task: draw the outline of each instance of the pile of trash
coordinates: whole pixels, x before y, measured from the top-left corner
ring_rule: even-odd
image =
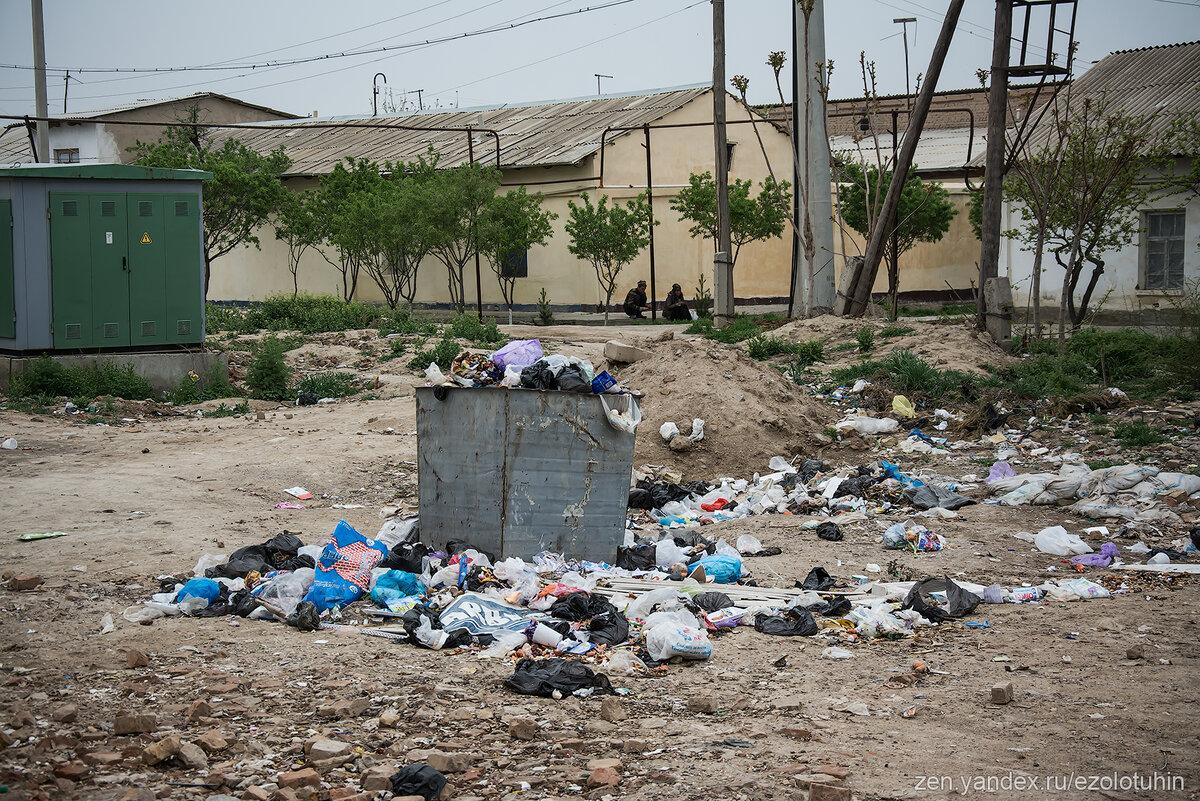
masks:
[[[546,356],[538,339],[511,341],[487,357],[466,351],[453,359],[448,376],[435,364],[431,363],[424,373],[431,386],[487,387],[491,386],[601,394],[622,394],[627,393],[607,371],[597,373],[590,361],[559,355]]]
[[[1200,476],[1185,473],[1161,472],[1154,467],[1125,464],[1094,470],[1083,464],[1065,462],[1056,473],[1030,473],[1018,475],[1006,462],[997,462],[992,468],[987,481],[988,493],[996,498],[988,502],[1012,506],[1025,505],[1057,505],[1064,501],[1074,501],[1067,509],[1087,518],[1180,523],[1183,519],[1172,509],[1183,502],[1196,506],[1200,498]]]

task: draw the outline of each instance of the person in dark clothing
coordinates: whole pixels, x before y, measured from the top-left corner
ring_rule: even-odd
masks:
[[[640,319],[644,318],[642,312],[649,309],[647,295],[645,289],[647,282],[643,280],[638,282],[636,288],[630,290],[625,299],[623,305],[624,312],[631,318]]]
[[[684,300],[682,290],[679,284],[675,283],[666,297],[664,304],[663,317],[668,320],[686,321],[691,319],[690,309]]]

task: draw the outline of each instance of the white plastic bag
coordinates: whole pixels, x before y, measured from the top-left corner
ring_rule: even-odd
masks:
[[[503,631],[494,635],[493,643],[486,649],[479,654],[480,658],[503,658],[516,649],[528,642],[523,632]]]
[[[695,443],[704,439],[704,432],[705,420],[698,418],[694,418],[692,424],[692,430],[688,437],[689,441]]]
[[[193,570],[193,577],[205,577],[207,570],[226,563],[229,557],[223,555],[205,554],[200,557]]]
[[[636,430],[642,419],[640,408],[635,398],[631,395],[624,395],[618,396],[626,399],[626,410],[622,411],[609,406],[606,394],[601,393],[599,397],[605,411],[608,421],[615,429],[629,433],[636,433]]]
[[[425,379],[433,386],[438,386],[446,383],[446,377],[436,363],[431,362],[425,371]]]
[[[898,431],[899,425],[897,420],[889,418],[875,418],[867,416],[855,416],[836,424],[837,429],[851,428],[861,435],[873,435]]]
[[[1037,534],[1034,541],[1035,546],[1040,552],[1061,556],[1079,555],[1093,552],[1092,548],[1076,535],[1068,533],[1062,526],[1052,526],[1044,529]]]
[[[677,656],[687,659],[700,660],[708,659],[712,654],[712,644],[704,630],[664,623],[649,630],[646,634],[646,645],[648,653],[653,659],[661,661]]]
[[[769,467],[773,472],[794,473],[798,472],[795,467],[790,464],[787,460],[780,456],[773,456],[769,461]]]
[[[681,547],[676,545],[672,537],[667,536],[656,543],[656,566],[663,570],[669,569],[671,565],[678,563],[687,563],[688,553]]]
[[[291,615],[307,593],[314,580],[315,572],[314,568],[301,568],[288,573],[282,573],[266,581],[261,585],[261,589],[256,587],[253,595],[279,609],[286,615]]]
[[[680,433],[680,431],[676,423],[672,422],[667,422],[660,426],[659,431],[660,435],[665,442],[669,442],[672,438]]]
[[[619,650],[611,656],[604,666],[604,672],[610,675],[633,675],[649,671],[647,667],[631,650]]]
[[[736,547],[738,552],[745,555],[755,554],[761,552],[763,548],[761,541],[749,534],[738,536]]]
[[[644,620],[649,614],[651,609],[657,606],[661,609],[667,609],[678,608],[681,604],[681,595],[676,587],[666,587],[648,592],[629,602],[624,610],[624,614],[631,620]]]

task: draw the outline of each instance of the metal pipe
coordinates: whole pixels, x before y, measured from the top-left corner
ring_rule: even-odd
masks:
[[[384,79],[385,85],[387,81],[386,75],[381,72],[377,72],[373,78],[373,117],[377,115],[377,102],[379,91],[377,80],[381,77]]]
[[[651,144],[650,128],[648,123],[643,126],[645,138],[647,185],[646,189],[650,211],[650,217],[648,226],[649,244],[650,279],[650,308],[653,322],[657,320],[656,291],[655,251],[654,234],[653,195]]]

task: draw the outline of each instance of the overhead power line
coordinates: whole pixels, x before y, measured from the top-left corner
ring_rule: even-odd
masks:
[[[47,67],[47,72],[98,73],[162,73],[208,71],[253,70],[273,68],[408,49],[458,40],[510,30],[535,23],[598,11],[635,2],[635,0],[612,0],[603,4],[517,22],[499,24],[477,30],[420,41],[382,47],[324,54],[299,58],[248,64],[220,64],[165,67]],[[0,64],[0,68],[28,70],[34,69],[33,65]]]

